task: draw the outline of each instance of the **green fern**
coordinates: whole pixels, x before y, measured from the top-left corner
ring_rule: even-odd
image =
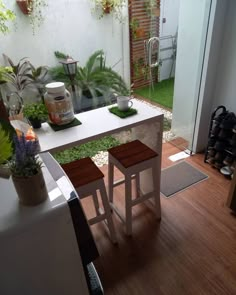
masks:
[[[7,134],[3,129],[1,125],[0,128],[0,164],[4,164],[10,157],[12,154],[12,144]]]

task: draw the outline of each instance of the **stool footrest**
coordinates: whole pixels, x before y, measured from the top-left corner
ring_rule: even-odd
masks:
[[[142,195],[137,198],[133,200],[132,201],[132,206],[134,206],[149,199],[153,197],[153,192],[149,192],[151,193],[148,193],[144,195]],[[141,194],[140,190],[139,193]]]
[[[106,215],[104,214],[100,214],[102,215],[99,215],[95,217],[88,220],[89,225],[93,225],[93,224],[97,223],[106,219]]]

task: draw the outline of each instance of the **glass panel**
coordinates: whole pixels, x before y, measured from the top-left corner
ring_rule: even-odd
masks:
[[[201,76],[204,54],[209,16],[211,4],[211,0],[196,1],[182,0],[163,0],[160,2],[156,0],[148,0],[150,10],[149,21],[149,37],[144,41],[145,63],[146,61],[149,83],[149,87],[143,87],[140,85],[136,91],[137,94],[148,99],[162,109],[165,115],[164,128],[164,139],[184,149],[188,149],[192,151],[194,128],[195,124]],[[160,7],[160,16],[154,12]]]

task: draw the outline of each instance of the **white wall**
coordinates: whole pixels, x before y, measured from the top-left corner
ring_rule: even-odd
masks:
[[[225,18],[226,14],[226,8],[229,1],[221,0],[212,0],[212,6],[209,26],[208,33],[208,38],[206,48],[204,64],[201,87],[200,95],[199,100],[198,112],[194,144],[194,151],[203,151],[206,147],[208,139],[208,133],[212,110],[219,104],[214,101],[217,96],[217,91],[215,94],[216,86],[216,82],[217,74],[220,74],[220,81],[225,80],[221,75],[219,61],[221,55],[224,33]]]
[[[206,32],[208,20],[210,4],[210,0],[181,0],[180,3],[179,24],[178,31],[178,42],[175,81],[174,97],[173,112],[172,131],[178,136],[183,138],[191,143],[193,133],[193,129],[196,112],[202,68],[204,48],[205,48]]]
[[[160,21],[160,37],[165,36],[171,35],[175,36],[176,33],[178,29],[179,13],[180,0],[162,0],[161,2]],[[175,72],[175,64],[174,62],[172,73],[171,71],[173,60],[171,59],[167,59],[169,60],[164,60],[161,67],[160,68],[160,75],[159,77],[160,81],[163,80],[170,78],[170,72],[172,77],[173,77]],[[172,46],[172,41],[173,40],[169,39],[164,41],[164,40],[160,42],[160,48],[168,47]],[[173,50],[169,50],[167,51],[162,51],[160,55],[160,58],[169,58],[173,54]],[[165,24],[162,21],[164,17],[166,20]]]
[[[227,0],[228,5],[226,12],[225,23],[222,42],[220,45],[221,49],[219,58],[217,62],[217,75],[214,94],[213,93],[214,101],[213,99],[212,109],[222,104],[226,106],[227,109],[236,113],[236,0]]]
[[[23,14],[18,7],[15,0],[9,1],[4,0],[8,7],[13,9],[17,15],[17,28],[7,35],[0,35],[0,64],[3,64],[2,53],[5,53],[11,57],[14,62],[18,62],[22,57],[29,57],[30,61],[36,66],[43,65],[53,66],[57,64],[57,60],[54,56],[54,51],[58,50],[72,55],[74,59],[77,59],[81,65],[84,65],[86,60],[95,50],[102,49],[106,52],[107,64],[111,66],[119,62],[114,69],[120,73],[125,78],[128,83],[129,79],[129,53],[128,28],[127,19],[123,25],[109,16],[107,16],[100,20],[91,14],[91,1],[87,0],[48,0],[48,6],[43,11],[45,17],[45,21],[36,31],[35,35],[32,34],[32,30],[29,23],[29,18]],[[127,6],[124,12],[127,16]]]

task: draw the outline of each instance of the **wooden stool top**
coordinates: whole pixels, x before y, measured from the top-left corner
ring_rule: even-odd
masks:
[[[130,167],[142,162],[158,156],[158,154],[150,148],[138,140],[137,140],[109,149],[108,152],[126,168]]]
[[[70,163],[64,164],[61,165],[63,169],[72,183],[75,188],[78,188],[84,185],[88,184],[92,182],[100,179],[104,177],[104,175],[100,170],[89,157],[74,161]]]

